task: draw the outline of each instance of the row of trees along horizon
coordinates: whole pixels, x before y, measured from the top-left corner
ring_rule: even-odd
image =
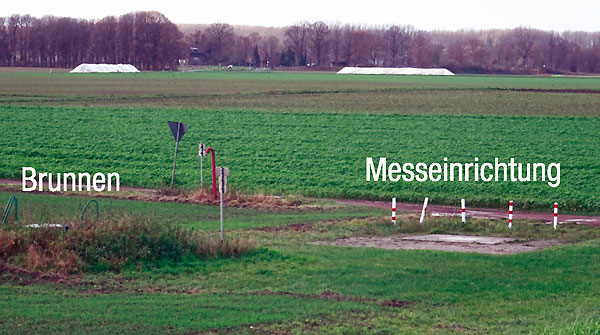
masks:
[[[455,72],[472,73],[552,73],[569,72],[600,73],[600,32],[562,32],[544,31],[526,27],[511,29],[444,31],[424,31],[408,25],[369,26],[319,22],[302,22],[287,27],[270,29],[270,34],[263,36],[257,31],[242,32],[227,23],[215,23],[185,34],[163,14],[156,12],[134,12],[119,16],[109,16],[99,20],[89,20],[49,16],[38,18],[27,15],[15,15],[0,18],[0,66],[56,67],[71,68],[83,63],[125,63],[132,64],[142,70],[176,70],[181,64],[196,65],[229,65],[261,67],[281,67],[304,66],[327,67],[355,66],[418,67],[445,67]]]

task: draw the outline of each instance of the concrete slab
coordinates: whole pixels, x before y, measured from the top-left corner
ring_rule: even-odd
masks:
[[[399,236],[394,236],[384,237],[374,236],[372,237],[353,237],[332,241],[324,241],[310,242],[311,244],[318,245],[376,248],[400,250],[435,250],[451,252],[463,252],[502,255],[509,254],[515,254],[525,252],[531,252],[561,244],[556,240],[541,240],[524,242],[520,243],[516,242],[512,243],[487,244],[471,243],[451,243],[440,241],[427,241],[409,240]]]
[[[431,234],[429,235],[410,236],[402,238],[402,240],[420,241],[429,242],[461,243],[492,245],[502,244],[514,241],[516,240],[512,238],[491,237],[483,236],[448,235],[442,234]]]

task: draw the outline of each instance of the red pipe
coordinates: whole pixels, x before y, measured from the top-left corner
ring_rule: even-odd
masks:
[[[206,154],[211,153],[212,165],[212,175],[213,193],[213,197],[215,200],[219,198],[217,187],[216,176],[215,152],[215,151],[212,147],[208,147],[206,151]]]

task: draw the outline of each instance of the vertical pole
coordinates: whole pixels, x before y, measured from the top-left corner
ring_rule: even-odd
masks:
[[[205,146],[204,143],[199,143],[199,155],[201,160],[200,163],[200,168],[201,186],[201,190],[203,190],[203,160],[205,153],[205,149],[204,151]]]
[[[509,201],[509,211],[508,228],[510,229],[512,228],[513,214],[513,200]]]
[[[206,151],[207,155],[210,151],[211,155],[212,163],[212,178],[213,194],[213,198],[215,199],[219,196],[218,193],[216,182],[216,174],[215,157],[215,153],[214,148],[210,147],[206,149]]]
[[[224,227],[223,220],[224,222],[223,213],[223,206],[224,180],[225,178],[223,168],[222,166],[219,170],[220,176],[220,204],[220,232],[221,242],[225,241],[224,240],[223,233],[223,225]]]
[[[420,221],[419,221],[421,225],[424,221],[425,215],[426,214],[426,210],[428,203],[428,198],[427,196],[424,200],[424,202],[421,214]]]
[[[176,143],[175,148],[174,161],[172,175],[171,189],[172,188],[174,187],[175,175],[176,165],[176,161],[178,148],[179,136],[180,128],[180,124],[178,121],[177,127],[178,125]]]
[[[465,199],[461,199],[461,209],[462,223],[465,224],[466,224],[466,220],[465,203]]]
[[[396,225],[396,197],[392,198],[392,222],[395,226]]]
[[[553,221],[555,231],[557,229],[558,221],[558,203],[554,203],[554,216]]]

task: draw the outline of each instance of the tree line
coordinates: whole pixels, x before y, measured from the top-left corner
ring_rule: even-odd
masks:
[[[232,65],[262,67],[337,67],[341,66],[432,67],[445,67],[455,72],[490,73],[519,73],[600,72],[600,32],[562,32],[544,31],[526,27],[512,29],[444,31],[424,31],[409,25],[370,26],[341,24],[328,24],[324,22],[301,22],[281,29],[279,33],[262,36],[258,32],[242,33],[227,23],[217,23],[185,35],[160,12],[134,12],[117,17],[111,16],[96,21],[51,17],[35,18],[28,15],[14,15],[0,19],[0,66],[73,67],[81,63],[130,63],[143,70],[174,70],[182,63],[202,65]]]
[[[163,14],[156,12],[134,12],[117,17],[109,16],[97,21],[93,21],[63,17],[48,16],[40,18],[36,18],[29,15],[13,15],[9,17],[0,17],[0,66],[58,67],[63,68],[71,68],[83,63],[123,63],[132,64],[143,70],[177,69],[180,59],[185,53],[186,47],[182,34],[176,25],[169,21]]]
[[[600,72],[600,32],[566,32],[560,33],[523,27],[497,30],[426,31],[407,25],[371,26],[332,24],[317,22],[303,22],[282,29],[282,36],[261,36],[256,33],[236,35],[233,27],[227,24],[214,24],[187,36],[185,41],[196,49],[191,60],[203,64],[226,64],[260,66],[306,66],[327,67],[332,66],[445,67],[456,72],[489,73],[517,73]]]

